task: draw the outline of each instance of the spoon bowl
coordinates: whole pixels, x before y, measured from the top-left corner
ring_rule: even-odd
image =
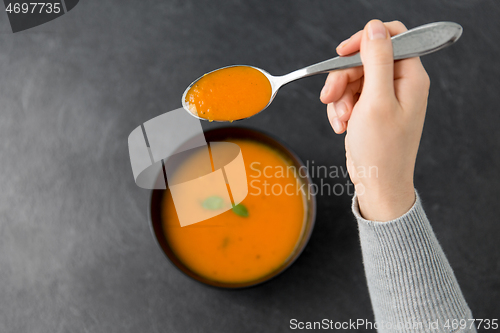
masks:
[[[279,84],[279,77],[271,75],[270,73],[260,68],[254,66],[246,65],[230,65],[228,66],[222,67],[202,75],[194,81],[187,87],[182,96],[182,107],[190,114],[196,118],[203,120],[209,120],[195,114],[195,110],[191,110],[190,104],[186,102],[186,98],[188,93],[195,84],[202,78],[215,72],[225,69],[235,67],[244,67],[251,68],[257,70],[266,76],[271,86],[271,97],[269,101],[265,107],[255,114],[257,114],[266,109],[271,103],[274,99],[279,89],[283,84]],[[242,117],[244,118],[223,121],[219,120],[213,120],[219,122],[236,121],[246,119],[251,117]]]
[[[400,34],[392,37],[394,60],[397,60],[421,56],[435,52],[444,48],[456,42],[461,36],[463,29],[459,24],[452,22],[436,22],[417,27]],[[253,66],[241,65],[235,65],[223,67],[210,72],[202,76],[189,85],[182,95],[182,106],[188,113],[197,118],[203,120],[210,120],[199,116],[196,110],[186,100],[188,94],[195,84],[204,77],[222,70],[234,67],[242,67],[251,68],[257,70],[267,78],[271,87],[271,94],[268,102],[263,108],[256,110],[252,115],[248,116],[235,117],[234,119],[214,120],[217,121],[231,121],[246,119],[265,110],[271,103],[282,86],[290,82],[306,77],[329,72],[335,70],[345,69],[353,67],[362,66],[361,58],[359,53],[349,56],[337,57],[303,68],[282,76],[274,76],[262,69]]]

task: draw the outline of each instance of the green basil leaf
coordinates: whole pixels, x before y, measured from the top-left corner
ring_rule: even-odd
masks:
[[[232,211],[236,214],[242,217],[248,217],[249,215],[248,209],[242,204],[240,203],[232,208]]]
[[[223,208],[223,203],[224,203],[222,198],[218,196],[212,196],[210,197],[209,197],[202,202],[202,207],[209,210],[217,210]]]

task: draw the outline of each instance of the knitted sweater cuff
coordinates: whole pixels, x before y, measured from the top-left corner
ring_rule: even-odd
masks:
[[[353,198],[352,209],[358,223],[361,246],[367,281],[376,321],[379,325],[378,332],[475,332],[471,313],[464,299],[452,269],[435,235],[423,209],[420,197],[416,192],[416,201],[409,211],[397,219],[386,222],[377,222],[364,219],[360,214],[357,197]],[[456,326],[461,319],[467,320],[467,328],[463,330]]]

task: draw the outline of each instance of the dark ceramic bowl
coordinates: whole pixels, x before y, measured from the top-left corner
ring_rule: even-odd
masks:
[[[166,239],[162,221],[162,200],[166,191],[162,190],[152,190],[149,212],[150,227],[154,238],[162,251],[169,260],[181,271],[188,276],[198,281],[211,286],[232,289],[243,288],[257,285],[269,280],[283,272],[297,259],[304,249],[311,235],[314,226],[316,213],[316,202],[315,198],[312,194],[306,196],[306,222],[305,229],[299,242],[293,253],[289,257],[281,266],[274,271],[258,279],[242,283],[228,283],[211,280],[197,274],[184,265],[176,256],[171,249]],[[239,127],[223,127],[205,132],[205,137],[207,142],[223,141],[229,139],[244,139],[256,141],[262,143],[275,149],[289,159],[297,169],[305,164],[286,146],[267,134],[251,129]],[[300,177],[301,181],[305,184],[305,188],[309,188],[311,180],[307,174],[307,177]]]

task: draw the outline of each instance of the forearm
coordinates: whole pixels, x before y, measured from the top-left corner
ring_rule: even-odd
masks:
[[[388,329],[387,324],[379,328],[379,332],[453,332],[453,328],[447,329],[443,326],[447,323],[451,326],[453,320],[472,319],[472,315],[465,301],[453,272],[438,242],[422,207],[418,194],[412,208],[400,218],[387,222],[377,222],[365,220],[359,213],[357,197],[353,199],[353,210],[358,222],[364,265],[376,322],[380,324],[391,323],[391,326],[406,325],[406,329]],[[455,332],[475,332],[475,327],[469,328],[472,321],[468,321],[466,330],[455,330]],[[440,327],[434,328],[436,321]]]

